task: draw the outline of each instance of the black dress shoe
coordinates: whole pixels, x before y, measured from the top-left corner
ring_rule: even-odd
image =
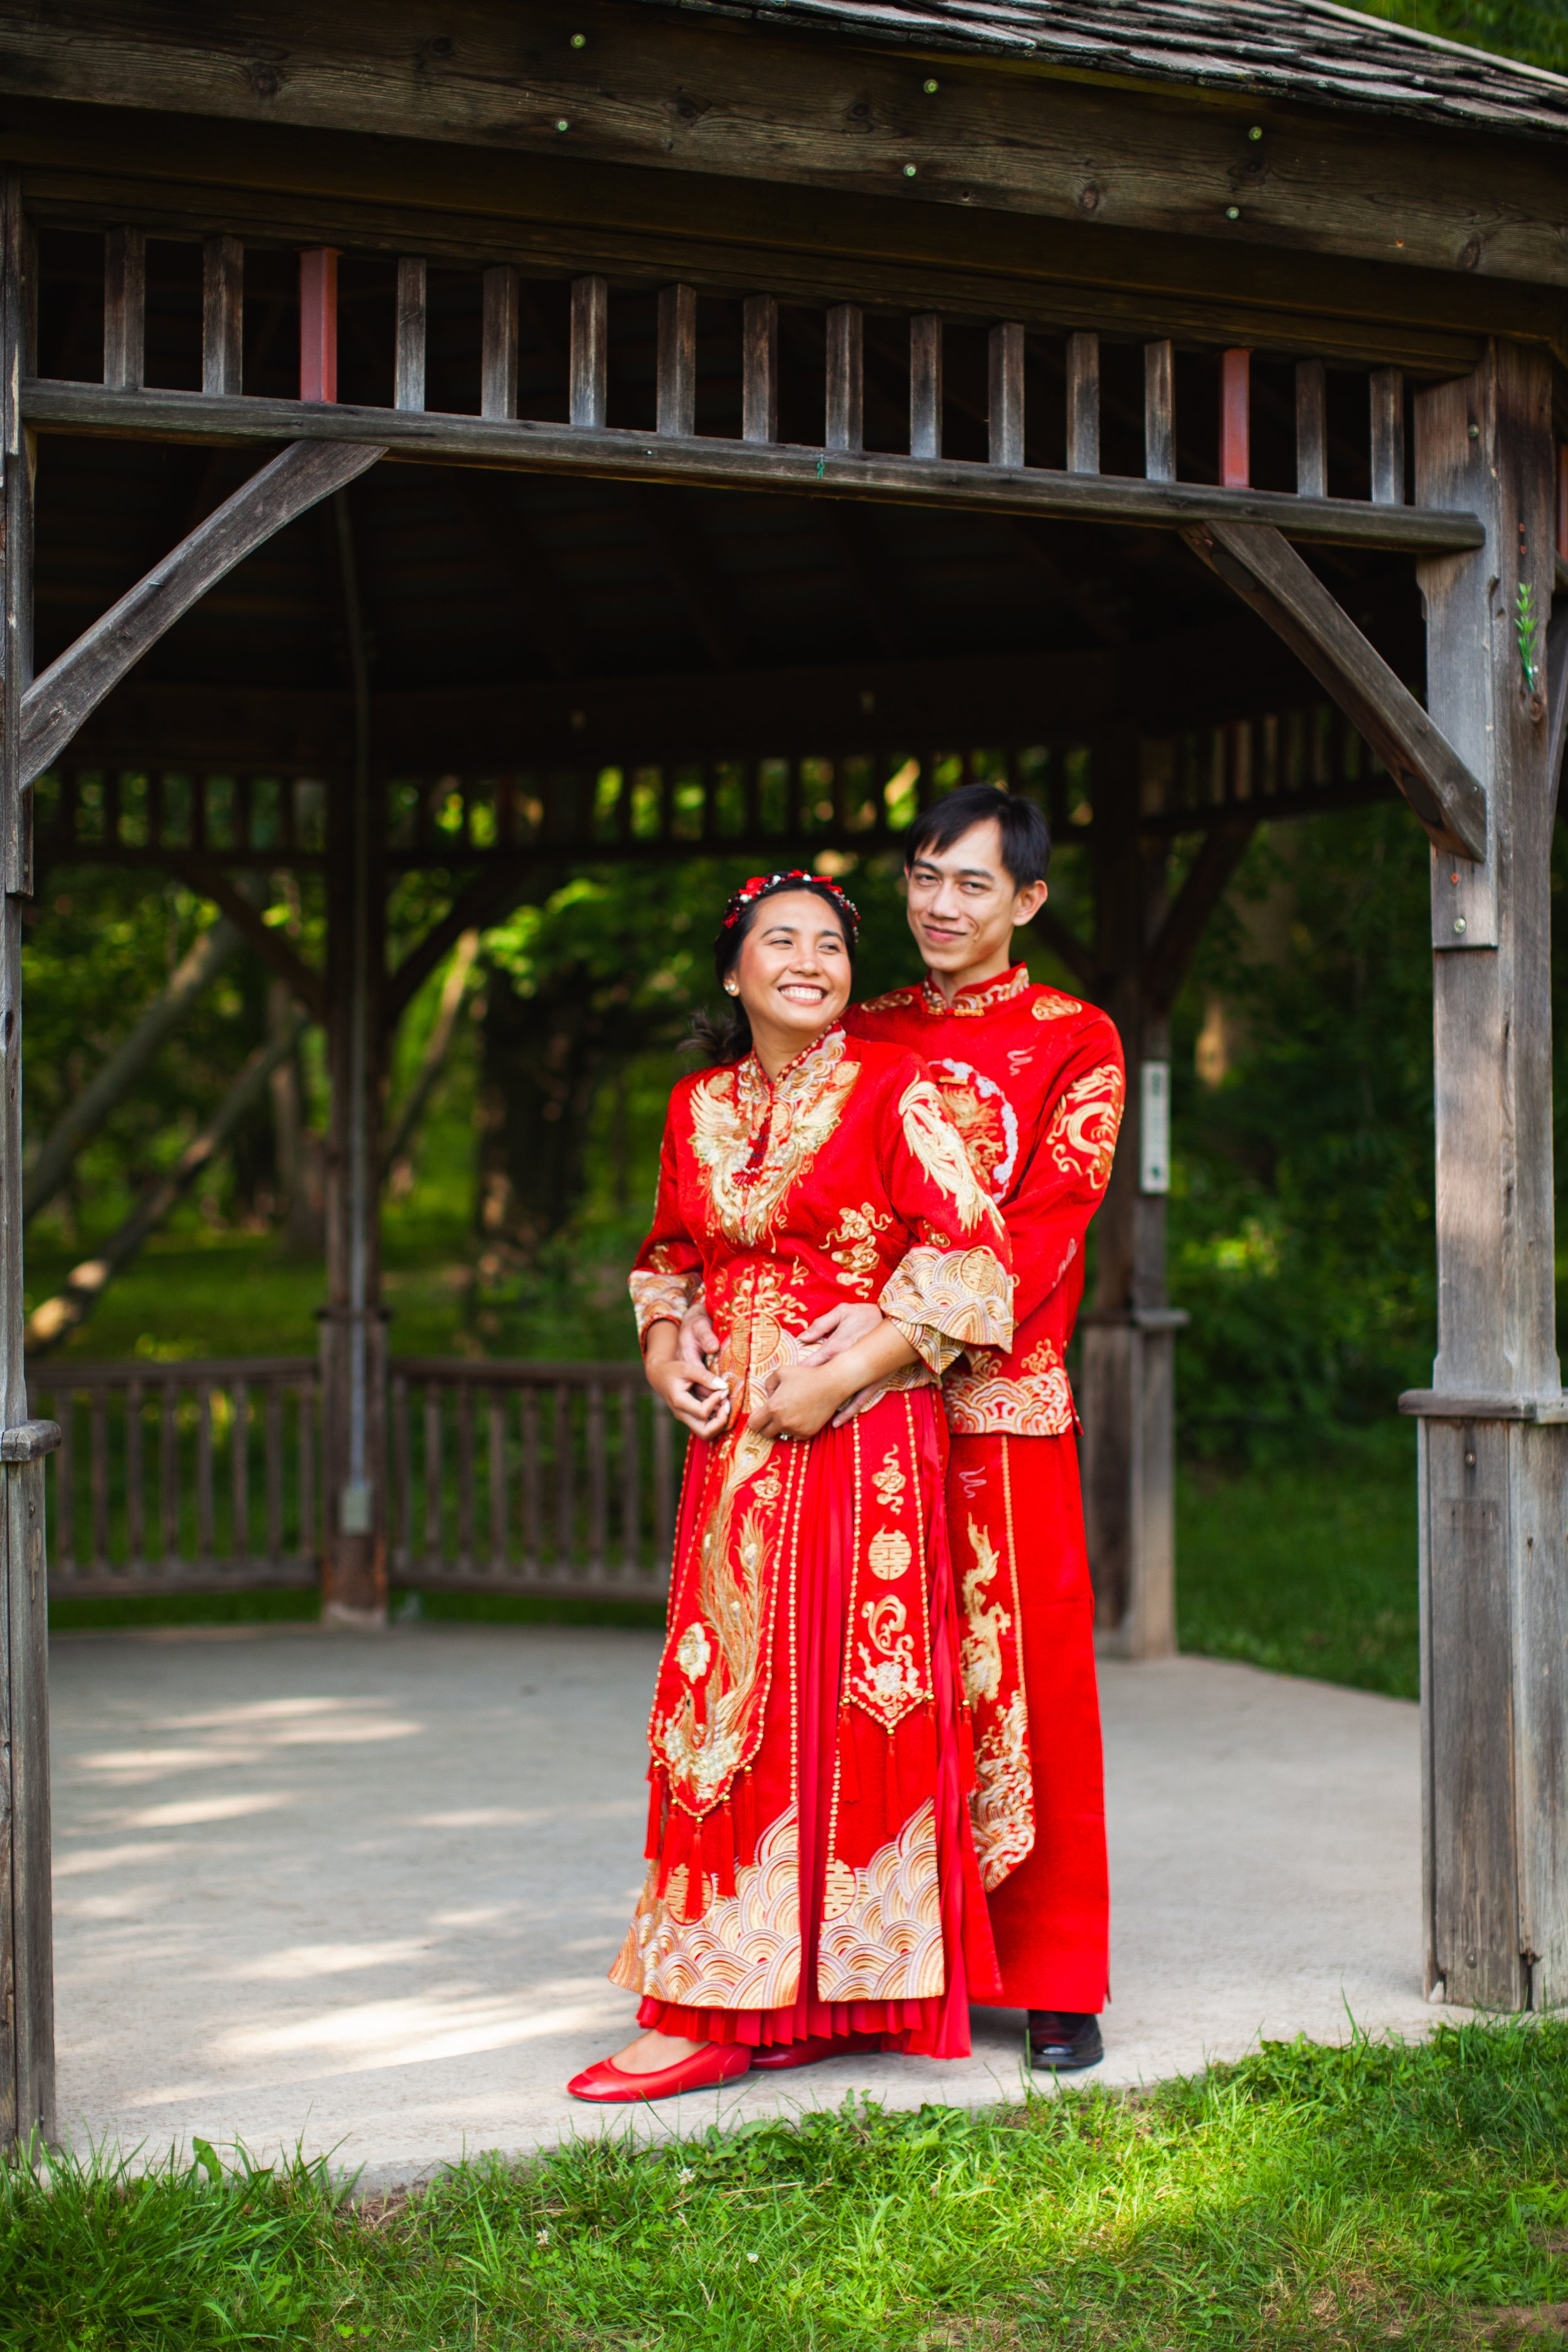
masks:
[[[1058,2073],[1084,2070],[1100,2063],[1105,2052],[1097,2014],[1030,2011],[1028,2014],[1028,2037],[1032,2068]]]

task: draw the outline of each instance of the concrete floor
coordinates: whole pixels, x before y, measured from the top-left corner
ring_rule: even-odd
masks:
[[[297,1629],[63,1636],[53,1654],[59,2121],[75,2140],[163,2152],[196,2136],[268,2155],[298,2144],[385,2181],[479,2149],[521,2150],[627,2121],[566,2100],[565,2078],[626,2036],[633,2002],[605,1980],[641,1874],[646,1717],[658,1643],[654,1633],[544,1628],[406,1628],[373,1639]],[[1113,1982],[1102,2082],[1128,2084],[1193,2069],[1274,2036],[1429,2028],[1420,1981],[1416,1712],[1413,1706],[1205,1660],[1103,1667],[1114,1899]],[[687,2098],[639,2119],[649,2131],[840,2099],[862,2084],[889,2103],[987,2103],[1019,2091],[1020,2018],[979,2011],[967,2063],[874,2057]]]

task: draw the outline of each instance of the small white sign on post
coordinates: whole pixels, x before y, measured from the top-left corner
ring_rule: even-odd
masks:
[[[1140,1190],[1146,1194],[1167,1194],[1170,1189],[1170,1066],[1167,1061],[1145,1061],[1142,1066],[1140,1117]]]

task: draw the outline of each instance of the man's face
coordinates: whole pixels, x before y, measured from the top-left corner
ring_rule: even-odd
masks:
[[[1031,919],[1047,897],[1045,882],[1035,882],[1019,890],[1003,862],[1000,827],[992,818],[966,831],[945,850],[925,849],[912,861],[908,873],[908,920],[930,971],[949,973],[980,967],[1004,968],[1009,958],[1014,927]]]

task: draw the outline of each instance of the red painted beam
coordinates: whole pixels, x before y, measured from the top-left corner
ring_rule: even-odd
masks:
[[[329,247],[301,250],[300,257],[300,398],[304,401],[335,403],[337,398],[337,249]]]
[[[1243,488],[1250,486],[1249,420],[1250,400],[1250,352],[1246,349],[1225,350],[1221,357],[1220,482],[1225,488]]]

